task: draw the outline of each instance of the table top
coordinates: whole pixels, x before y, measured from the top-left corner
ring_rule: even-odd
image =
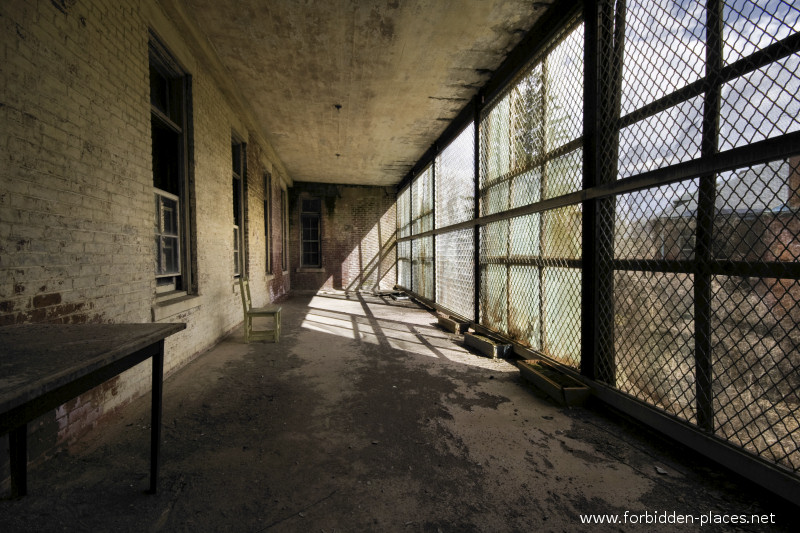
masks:
[[[137,324],[24,324],[0,327],[0,412],[4,412],[117,361],[186,328],[185,323],[146,323]]]

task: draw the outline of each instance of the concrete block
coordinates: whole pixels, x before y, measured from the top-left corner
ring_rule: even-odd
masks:
[[[441,315],[437,317],[439,327],[447,331],[457,334],[462,334],[468,330],[469,326],[469,322],[465,322],[446,316],[441,316]]]
[[[507,355],[511,352],[511,345],[502,343],[483,335],[476,333],[466,332],[464,335],[465,344],[469,347],[474,348],[483,354],[494,359],[505,357]]]
[[[516,362],[523,378],[545,393],[561,405],[570,406],[580,406],[587,400],[591,393],[590,389],[581,382],[560,371],[554,366],[543,360],[527,360]]]

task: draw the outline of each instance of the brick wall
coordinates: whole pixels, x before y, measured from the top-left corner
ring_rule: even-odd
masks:
[[[393,191],[379,187],[328,185],[309,183],[295,183],[290,195],[290,221],[292,288],[296,290],[316,290],[322,288],[348,290],[392,289],[396,282],[395,266],[396,256],[396,221],[395,196]],[[302,198],[313,198],[322,199],[321,235],[322,268],[318,269],[300,269],[300,203]]]
[[[224,96],[232,92],[186,27],[187,23],[154,0],[83,0],[79,2],[26,2],[13,0],[0,2],[0,144],[3,160],[0,169],[0,325],[36,322],[187,322],[187,330],[167,339],[165,369],[167,375],[213,345],[242,321],[241,303],[233,273],[232,236],[231,135],[236,132],[248,145],[250,195],[247,201],[248,259],[254,278],[253,288],[261,300],[278,298],[288,290],[288,276],[266,277],[262,169],[271,170],[276,191],[288,180],[281,164],[244,112]],[[154,31],[192,79],[192,169],[194,194],[196,293],[180,301],[157,302],[154,274],[153,189],[148,59],[149,30]],[[149,390],[149,365],[145,363],[31,423],[31,459],[41,458],[72,441],[114,409]],[[274,211],[273,253],[279,263],[281,250],[279,206]],[[6,461],[7,437],[0,437],[0,464]]]
[[[285,182],[279,170],[266,161],[260,144],[256,143],[247,146],[248,171],[247,220],[250,253],[248,257],[247,275],[252,284],[251,293],[253,300],[253,305],[258,306],[284,297],[289,292],[289,273],[282,270],[282,249],[280,192]],[[265,229],[264,204],[266,198],[270,203],[268,223],[271,227],[269,247],[271,251],[271,264],[267,265],[267,235]],[[265,174],[269,176],[266,184],[272,188],[269,195],[265,189]]]

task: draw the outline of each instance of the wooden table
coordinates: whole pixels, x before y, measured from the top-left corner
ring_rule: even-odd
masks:
[[[27,423],[152,357],[151,453],[150,492],[156,493],[160,445],[163,373],[164,338],[186,328],[184,323],[169,324],[151,323],[146,324],[83,324],[79,325],[29,324],[0,327],[0,436],[9,434],[9,445],[12,497],[25,495],[27,491]]]

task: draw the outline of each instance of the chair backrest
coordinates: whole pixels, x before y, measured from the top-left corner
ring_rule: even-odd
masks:
[[[248,280],[245,278],[240,276],[239,280],[240,288],[240,293],[242,301],[244,314],[247,314],[252,307]]]

